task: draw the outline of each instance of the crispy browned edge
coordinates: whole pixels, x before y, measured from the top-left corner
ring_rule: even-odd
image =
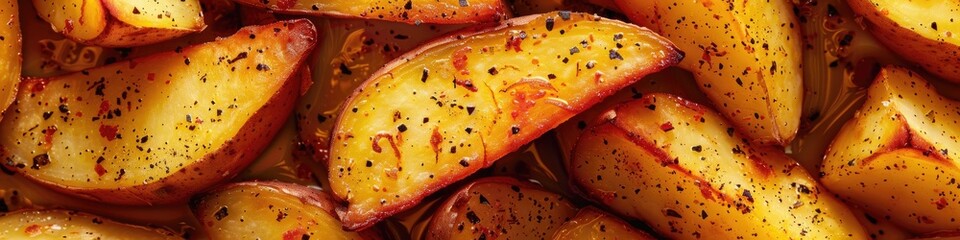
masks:
[[[570,156],[571,159],[565,168],[569,177],[569,186],[572,191],[590,201],[601,205],[605,205],[601,200],[604,194],[591,189],[586,183],[578,180],[587,178],[580,178],[574,168],[576,162],[580,161],[580,158],[575,154],[582,146],[585,136],[591,132],[608,131],[614,131],[646,151],[658,158],[656,161],[663,163],[672,162],[670,154],[663,149],[656,147],[643,136],[632,132],[624,128],[618,124],[618,115],[620,110],[627,105],[636,104],[651,101],[652,98],[663,97],[676,101],[684,107],[697,111],[703,111],[707,109],[716,112],[715,110],[691,101],[683,99],[682,97],[664,93],[653,93],[649,94],[645,94],[642,98],[625,102],[618,104],[606,111],[593,123],[589,124],[587,129],[579,136]],[[690,171],[675,165],[670,165],[679,171],[689,177],[693,175]],[[710,186],[710,191],[718,191],[716,187]]]
[[[121,222],[108,218],[92,214],[75,210],[59,209],[56,208],[52,209],[23,209],[11,212],[0,213],[0,217],[4,217],[24,213],[40,213],[38,214],[61,212],[71,216],[83,216],[101,220],[103,222],[97,225],[104,223],[115,224],[133,228],[149,230],[161,235],[172,237],[177,237],[178,235],[168,229],[129,224],[127,223]]]
[[[868,0],[846,0],[848,4],[856,14],[866,19],[864,24],[869,31],[877,40],[902,57],[921,66],[925,70],[940,77],[955,83],[960,83],[960,46],[943,41],[937,41],[926,38],[919,34],[880,14],[884,13]],[[909,44],[902,44],[897,42],[906,42]],[[934,59],[938,61],[932,63]]]
[[[426,228],[426,233],[425,238],[431,240],[438,239],[450,239],[453,233],[454,228],[446,227],[449,223],[454,223],[458,215],[453,213],[456,207],[462,205],[464,201],[469,200],[470,196],[470,192],[476,185],[488,183],[497,183],[509,185],[513,185],[524,188],[528,188],[547,191],[541,187],[529,182],[523,182],[513,177],[497,176],[478,179],[466,185],[456,192],[450,195],[444,203],[434,210],[431,218]]]
[[[512,15],[511,7],[506,5],[503,0],[494,0],[495,4],[489,5],[477,12],[469,12],[464,15],[473,17],[469,17],[457,18],[463,20],[455,20],[451,18],[437,18],[431,17],[402,19],[398,18],[388,17],[381,18],[376,16],[362,16],[334,11],[316,11],[293,9],[274,9],[262,4],[253,4],[247,1],[235,0],[236,3],[252,7],[266,9],[280,13],[319,16],[323,17],[346,18],[367,19],[400,22],[411,24],[427,23],[428,24],[461,24],[498,22],[510,18]],[[406,3],[398,0],[393,2],[397,4]],[[425,8],[425,10],[432,12],[430,8]]]
[[[208,207],[208,200],[217,196],[221,192],[236,188],[249,187],[263,189],[289,195],[298,198],[303,204],[318,207],[332,216],[337,219],[336,210],[336,203],[332,197],[327,192],[317,189],[310,188],[302,185],[272,180],[273,181],[255,181],[231,183],[219,186],[191,198],[189,206],[194,216],[202,224],[209,216],[205,214],[204,208]],[[369,228],[358,232],[364,239],[381,239],[382,232],[377,228]]]
[[[78,39],[68,34],[62,33],[62,35],[74,41],[86,44],[99,46],[116,48],[121,47],[134,47],[152,44],[176,38],[190,33],[203,31],[208,26],[201,21],[201,26],[196,29],[186,29],[180,30],[172,29],[142,28],[131,25],[116,18],[114,14],[118,11],[113,5],[107,4],[102,0],[95,0],[100,2],[104,9],[104,17],[102,20],[106,22],[105,26],[97,37],[87,40]],[[139,39],[151,34],[155,34],[153,40],[145,41]],[[114,35],[118,35],[121,37],[111,41],[110,37]],[[200,16],[202,20],[203,13],[201,10]],[[33,0],[34,5],[37,0]]]
[[[183,202],[192,195],[218,183],[233,177],[256,158],[273,138],[291,113],[301,90],[301,77],[300,70],[295,70],[284,82],[280,89],[272,96],[268,102],[249,118],[234,138],[228,141],[216,151],[170,175],[145,185],[115,188],[84,188],[64,186],[22,174],[26,178],[60,192],[102,202],[124,205],[148,205],[169,204]],[[243,36],[257,28],[271,28],[281,25],[293,28],[291,34],[302,35],[292,40],[301,39],[305,41],[284,44],[286,50],[294,52],[303,51],[302,55],[295,65],[301,66],[315,45],[317,37],[314,25],[307,19],[296,19],[267,25],[243,27],[234,36]],[[160,53],[129,61],[134,61],[165,56],[166,53]],[[185,48],[182,52],[187,53],[201,44]],[[114,64],[128,64],[128,60]],[[98,68],[109,67],[109,64]],[[260,132],[252,131],[261,128]]]
[[[550,12],[548,13],[531,15],[509,19],[500,23],[499,25],[485,24],[460,30],[450,34],[432,40],[396,58],[374,73],[363,83],[343,102],[344,106],[350,105],[362,94],[362,90],[382,75],[388,74],[396,68],[423,53],[442,44],[455,43],[464,38],[499,30],[517,25],[523,25],[542,16],[550,14],[555,14],[559,12]],[[331,194],[343,204],[336,209],[346,229],[355,230],[365,228],[395,214],[414,206],[424,198],[444,187],[460,180],[465,176],[456,176],[446,177],[438,176],[433,184],[429,184],[421,187],[422,191],[410,197],[408,201],[397,203],[386,208],[372,216],[358,216],[347,211],[349,202],[335,193]],[[637,69],[627,73],[624,78],[628,80],[620,88],[597,92],[594,97],[590,97],[584,108],[576,111],[581,112],[598,103],[615,92],[640,80],[644,76],[677,64],[684,58],[684,52],[674,46],[672,42],[643,27],[613,19],[608,19],[593,15],[593,17],[633,27],[653,35],[664,46],[673,50],[673,54],[659,61],[652,62],[650,67]],[[342,118],[337,118],[329,141],[332,145],[335,136],[341,124]],[[557,119],[543,126],[552,126],[544,129],[551,129],[568,120],[568,118]],[[498,159],[485,159],[483,168],[488,167]],[[513,152],[521,146],[517,145],[505,153]],[[574,14],[591,15],[584,13],[569,13]],[[339,111],[345,111],[350,109],[343,108]],[[541,136],[547,130],[542,130]],[[329,172],[329,160],[327,163]],[[354,218],[366,218],[361,220]],[[346,115],[342,112],[340,116]]]

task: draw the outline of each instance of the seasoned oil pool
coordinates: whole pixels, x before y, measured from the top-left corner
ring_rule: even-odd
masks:
[[[299,131],[303,129],[328,129],[340,103],[329,98],[342,99],[369,74],[387,61],[430,37],[454,30],[457,26],[447,27],[375,24],[362,20],[314,19],[325,41],[313,57],[314,87],[265,153],[234,180],[277,180],[312,186],[321,189],[327,188],[326,170],[321,162],[313,159],[312,154],[323,153],[326,131]],[[804,63],[805,90],[802,122],[797,139],[784,149],[812,174],[818,174],[818,166],[828,145],[841,126],[849,119],[864,101],[864,91],[883,64],[895,64],[912,67],[881,45],[868,33],[842,0],[794,0],[805,38]],[[226,0],[204,0],[208,28],[204,32],[146,49],[107,49],[78,45],[49,30],[48,25],[33,14],[31,0],[20,0],[24,37],[24,76],[50,76],[160,51],[169,51],[181,46],[209,41],[218,36],[228,35],[244,24],[245,19],[236,13],[242,9]],[[389,239],[422,239],[433,210],[454,190],[471,179],[487,176],[511,176],[531,181],[570,198],[578,205],[589,204],[569,190],[564,161],[579,133],[581,126],[576,118],[482,171],[427,198],[416,207],[391,218],[381,224]],[[45,189],[14,174],[6,172],[0,175],[0,212],[34,207],[75,209],[131,223],[164,227],[183,234],[189,239],[207,239],[197,229],[197,223],[187,205],[137,207],[109,205],[80,199]],[[700,103],[708,104],[688,72],[672,68],[647,78],[613,97],[605,104],[609,105],[652,92],[667,92],[686,97]],[[526,4],[522,11],[549,11],[560,5],[557,0],[519,0],[514,4]],[[960,97],[960,86],[949,84],[932,76],[924,75],[945,95],[955,99]],[[874,236],[896,238],[897,230],[886,226],[869,227]],[[393,27],[423,34],[398,37]],[[567,5],[582,8],[582,3]]]

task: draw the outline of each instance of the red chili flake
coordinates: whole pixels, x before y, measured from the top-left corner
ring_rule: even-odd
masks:
[[[467,54],[471,52],[472,48],[470,47],[465,47],[457,50],[453,53],[452,58],[452,63],[457,71],[458,70],[461,74],[468,75],[470,71],[466,68],[467,66],[468,58]]]
[[[660,129],[665,132],[668,132],[674,129],[674,128],[671,122],[667,122],[660,125]]]
[[[31,91],[31,92],[36,93],[40,92],[44,90],[48,82],[48,80],[43,78],[36,78],[34,79],[30,79],[27,81],[25,81],[25,87]]]
[[[767,177],[773,175],[774,172],[771,166],[764,161],[760,158],[755,155],[750,155],[750,157],[751,161],[758,172],[763,177]]]
[[[293,7],[296,3],[298,1],[294,0],[278,0],[277,5],[278,8],[282,10],[285,9],[287,9]]]
[[[113,126],[101,124],[99,128],[100,135],[105,138],[109,141],[111,141],[115,139],[117,134],[118,129],[117,127],[119,126]]]
[[[48,128],[43,131],[44,135],[44,140],[43,145],[46,147],[50,147],[52,144],[53,137],[54,133],[58,130],[56,126],[49,126]]]
[[[942,197],[937,201],[931,202],[936,205],[938,210],[941,210],[947,207],[948,203],[946,199]]]
[[[506,46],[507,50],[513,50],[516,52],[520,52],[522,51],[521,46],[520,46],[523,40],[520,36],[511,35],[508,40],[507,39]]]
[[[107,173],[107,172],[104,167],[100,164],[96,164],[95,169],[94,169],[98,176],[102,177],[103,175]]]
[[[64,33],[68,33],[72,32],[73,28],[74,28],[73,23],[74,22],[70,19],[65,19],[64,22]]]
[[[478,90],[476,86],[474,85],[470,79],[463,80],[459,79],[455,79],[454,81],[455,85],[458,85],[463,87],[472,92],[477,92]]]
[[[152,81],[156,80],[155,79],[155,73],[148,73],[147,76],[147,80]]]
[[[103,101],[102,101],[99,109],[97,115],[102,115],[108,112],[109,112],[110,105],[109,101],[105,100]]]
[[[283,233],[283,240],[300,240],[306,232],[302,227],[297,227],[299,228],[289,230]]]
[[[77,118],[78,116],[78,118],[83,116],[82,112],[76,112],[75,114]]]
[[[703,182],[697,180],[695,183],[698,187],[700,189],[701,193],[704,197],[705,198],[709,200],[713,200],[715,199],[713,195],[714,191],[715,191],[709,183]]]
[[[36,224],[34,224],[25,228],[25,233],[26,233],[31,236],[34,236],[40,234],[40,226]]]
[[[130,60],[129,63],[129,67],[130,69],[134,69],[138,64],[138,62],[134,60]]]

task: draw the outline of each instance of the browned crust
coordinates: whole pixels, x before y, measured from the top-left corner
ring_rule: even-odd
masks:
[[[369,15],[361,15],[320,9],[315,11],[300,9],[282,9],[264,4],[257,0],[234,0],[236,2],[247,6],[271,10],[279,13],[290,14],[319,16],[324,17],[382,20],[412,24],[418,24],[422,23],[433,24],[459,24],[482,23],[498,22],[512,17],[512,13],[509,6],[503,1],[499,0],[490,1],[494,4],[485,4],[480,7],[471,9],[470,11],[460,12],[460,14],[437,18],[436,15],[440,15],[443,10],[432,12],[436,10],[427,8],[408,10],[404,13],[410,14],[405,18],[400,13],[381,16],[371,14]],[[407,1],[392,1],[396,4],[405,4]],[[383,9],[394,8],[401,9],[400,5],[387,7]],[[471,6],[477,3],[471,2]],[[451,11],[457,12],[459,9]]]
[[[113,188],[85,188],[65,186],[37,178],[27,174],[21,174],[26,178],[60,192],[102,202],[124,205],[158,205],[184,202],[193,194],[235,176],[258,156],[280,129],[292,112],[298,98],[301,86],[301,74],[295,69],[284,81],[283,85],[273,94],[269,101],[248,119],[234,138],[228,141],[218,150],[168,176],[164,177],[157,181],[143,185]],[[258,28],[285,26],[291,29],[291,34],[300,35],[291,38],[294,42],[285,44],[288,51],[303,53],[293,66],[301,66],[316,43],[316,31],[311,21],[300,19],[267,25],[244,27],[234,36],[244,36]],[[185,49],[184,53],[189,52],[194,48],[203,45],[195,45]],[[143,58],[163,57],[164,53],[160,53]],[[130,64],[127,62],[119,62],[118,64]],[[142,59],[128,60],[137,61]]]
[[[443,44],[455,43],[462,39],[491,32],[518,25],[522,25],[546,15],[557,15],[558,11],[535,15],[531,15],[509,19],[497,25],[487,24],[461,30],[433,40],[422,45],[396,58],[374,73],[351,94],[344,102],[343,106],[349,106],[362,95],[362,90],[373,83],[382,75],[388,74],[409,60]],[[427,196],[463,178],[463,176],[438,176],[432,183],[419,187],[423,190],[411,196],[406,196],[410,200],[388,204],[378,212],[367,214],[360,214],[349,210],[349,201],[343,196],[339,196],[334,192],[333,196],[343,203],[337,210],[346,229],[356,230],[365,228],[395,214],[414,206]],[[658,42],[673,51],[665,57],[644,67],[635,68],[625,72],[621,79],[608,79],[608,81],[622,82],[621,84],[607,89],[600,89],[593,94],[594,97],[583,98],[587,100],[580,109],[572,109],[576,112],[580,112],[594,105],[623,88],[638,81],[644,76],[661,70],[678,63],[684,58],[684,53],[674,46],[669,40],[655,35]],[[539,133],[531,134],[531,141],[569,119],[567,117],[554,119],[543,124],[544,128],[538,129]],[[519,148],[523,144],[518,144],[494,157],[485,152],[484,167],[488,167],[499,158]],[[334,126],[328,142],[332,143],[342,122],[343,118],[338,118]],[[615,20],[604,19],[613,22],[629,26],[654,34],[645,28]],[[579,13],[570,14],[581,14],[578,18],[589,14]],[[345,111],[350,109],[344,108],[339,111]],[[342,112],[339,116],[347,115]]]
[[[928,71],[942,78],[960,84],[960,46],[946,42],[927,38],[905,27],[885,16],[870,0],[846,0],[851,8],[859,15],[867,19],[866,24],[868,30],[884,45],[902,57],[918,64]]]
[[[511,177],[496,176],[478,179],[468,184],[453,194],[441,205],[435,210],[428,224],[425,238],[431,240],[449,239],[453,234],[454,228],[449,227],[455,222],[458,215],[453,213],[455,209],[463,204],[463,201],[469,200],[471,191],[476,185],[488,183],[495,183],[518,186],[518,187],[542,190],[541,187],[529,182],[523,182]]]

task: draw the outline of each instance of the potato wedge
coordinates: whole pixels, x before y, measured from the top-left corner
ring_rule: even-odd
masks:
[[[204,232],[213,240],[222,239],[380,239],[377,232],[371,229],[360,232],[351,232],[343,230],[334,210],[336,204],[329,195],[319,190],[295,184],[280,182],[242,182],[225,185],[195,198],[191,203],[191,207],[196,217],[200,222]]]
[[[21,58],[21,37],[19,19],[18,4],[17,0],[4,0],[0,2],[0,16],[8,17],[7,24],[0,25],[0,56],[0,115],[13,102],[16,96],[17,87],[20,81],[22,61]]]
[[[239,3],[251,6],[266,8],[282,13],[305,14],[320,16],[326,16],[352,18],[375,19],[414,24],[426,23],[447,24],[495,22],[505,19],[510,16],[510,10],[503,0],[408,0],[404,1],[382,0],[363,0],[359,1],[325,0],[233,0]]]
[[[888,219],[914,233],[927,233],[936,231],[960,229],[960,194],[960,184],[953,179],[960,178],[960,170],[957,166],[960,155],[960,144],[957,140],[960,130],[956,122],[960,117],[960,102],[947,99],[936,92],[932,86],[916,73],[902,67],[888,66],[883,68],[868,91],[866,101],[855,116],[843,126],[830,146],[822,164],[821,182],[828,188],[843,198],[860,205],[875,216]]]
[[[802,46],[798,23],[792,13],[792,6],[787,0],[761,1],[689,1],[671,0],[661,1],[639,0],[615,0],[619,7],[634,23],[648,27],[674,42],[683,51],[693,56],[685,59],[679,66],[693,72],[700,88],[712,101],[717,109],[753,142],[765,145],[786,145],[792,141],[798,130],[802,108],[803,84],[801,65]]]
[[[135,239],[145,240],[152,239],[183,239],[169,230],[131,225],[117,222],[100,217],[80,212],[63,210],[26,210],[8,213],[0,213],[0,239]]]
[[[632,226],[615,216],[611,215],[593,207],[585,207],[580,210],[575,217],[563,224],[554,234],[552,239],[556,240],[579,239],[592,239],[596,240],[603,239],[623,239],[646,240],[654,240],[656,238],[641,230],[633,228]]]
[[[616,107],[605,114],[606,118],[583,134],[575,147],[569,170],[572,184],[589,198],[607,206],[623,215],[643,220],[665,237],[676,239],[714,238],[721,239],[749,238],[764,239],[788,239],[802,236],[813,239],[863,239],[867,237],[857,219],[843,203],[824,190],[802,167],[779,150],[754,146],[713,110],[671,95],[661,94],[649,94],[640,99]]]
[[[562,225],[577,214],[577,208],[562,196],[548,191],[529,182],[522,182],[510,177],[489,177],[474,181],[459,190],[448,198],[433,215],[427,229],[427,239],[547,239]]]
[[[340,210],[341,219],[349,229],[362,228],[413,205],[429,194],[483,168],[618,90],[636,81],[646,74],[658,71],[679,61],[683,57],[669,42],[651,32],[633,25],[580,13],[553,12],[508,20],[498,27],[469,30],[431,42],[391,62],[365,82],[346,102],[333,132],[329,164],[330,187],[338,198],[348,203],[348,208]]]
[[[300,137],[313,153],[314,158],[324,163],[329,155],[330,135],[343,103],[352,93],[359,86],[373,74],[391,60],[431,39],[463,27],[463,25],[432,25],[428,24],[414,25],[374,20],[354,19],[318,19],[314,22],[323,33],[323,45],[317,47],[310,62],[315,82],[300,100],[295,111]]]
[[[909,1],[895,0],[846,0],[851,8],[859,15],[863,16],[866,28],[882,43],[905,59],[917,63],[928,71],[950,81],[960,82],[960,2],[956,1],[932,0],[913,0]]]
[[[58,191],[100,201],[121,204],[162,204],[182,201],[192,194],[235,174],[258,155],[282,125],[291,111],[301,86],[300,66],[315,44],[316,32],[308,20],[294,20],[266,25],[242,28],[236,35],[217,41],[122,62],[63,76],[25,80],[16,101],[5,114],[0,131],[0,158],[3,166]]]
[[[200,4],[197,0],[162,1],[155,0],[32,0],[38,15],[44,20],[49,23],[54,30],[72,39],[82,43],[107,47],[129,47],[146,45],[167,40],[202,30],[205,26]]]

